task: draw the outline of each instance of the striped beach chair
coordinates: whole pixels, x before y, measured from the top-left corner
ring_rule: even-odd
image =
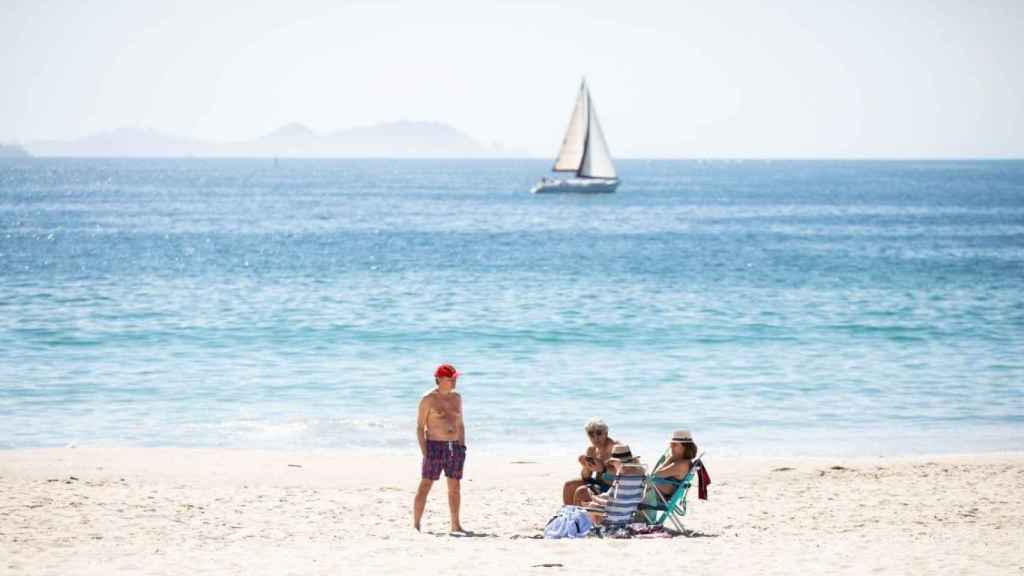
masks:
[[[605,505],[597,509],[587,509],[595,514],[595,523],[611,531],[616,531],[634,522],[638,506],[642,501],[647,480],[646,469],[639,463],[639,459],[633,456],[629,446],[625,444],[618,444],[613,447],[609,461],[618,463],[616,468],[621,474],[614,476],[605,475],[606,479],[611,481],[611,486],[602,498]]]
[[[608,493],[609,497],[608,502],[604,509],[605,515],[602,523],[605,527],[612,528],[622,527],[634,522],[636,512],[643,498],[644,490],[647,479],[646,475],[622,475],[616,477],[612,486]]]

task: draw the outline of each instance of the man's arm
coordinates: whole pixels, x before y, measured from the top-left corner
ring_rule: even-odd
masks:
[[[426,420],[430,404],[430,396],[424,396],[419,403],[417,419],[417,439],[423,456],[426,457]]]
[[[593,473],[596,472],[597,461],[596,456],[596,451],[593,446],[587,448],[585,455],[581,456],[580,460],[581,466],[581,479],[586,480],[590,479]],[[589,458],[594,460],[586,460]]]
[[[458,407],[457,415],[457,435],[458,443],[464,447],[466,446],[465,433],[463,410],[463,405],[461,395],[457,396]]]

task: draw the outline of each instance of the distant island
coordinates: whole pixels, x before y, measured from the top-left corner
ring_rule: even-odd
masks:
[[[447,124],[433,122],[401,121],[347,129],[329,133],[318,133],[299,123],[288,124],[266,135],[247,141],[223,143],[213,143],[172,136],[153,130],[126,128],[96,134],[72,141],[36,141],[25,146],[35,156],[107,157],[286,157],[421,158],[473,158],[506,157],[513,155],[498,145],[484,145]]]
[[[8,145],[0,144],[0,158],[26,158],[31,156],[27,151],[20,147],[15,145]]]

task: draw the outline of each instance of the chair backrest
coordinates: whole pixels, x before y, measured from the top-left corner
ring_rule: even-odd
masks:
[[[605,509],[606,513],[604,524],[608,526],[626,525],[632,522],[634,514],[643,497],[646,475],[623,475],[617,476],[609,493],[609,499]]]
[[[681,515],[685,514],[686,510],[686,495],[688,490],[697,478],[697,471],[703,464],[699,457],[691,461],[690,469],[682,480],[678,484],[675,490],[667,502],[667,508],[669,512],[676,511]]]

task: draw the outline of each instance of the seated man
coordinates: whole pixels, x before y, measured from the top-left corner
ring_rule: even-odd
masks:
[[[585,454],[578,457],[581,468],[580,477],[566,482],[563,487],[563,504],[568,505],[574,503],[574,495],[580,487],[586,487],[594,493],[600,493],[605,491],[610,487],[609,483],[604,482],[602,476],[606,470],[606,463],[616,442],[608,436],[608,426],[600,418],[591,418],[584,427],[590,442]]]
[[[631,522],[643,495],[643,488],[646,475],[646,471],[639,461],[638,457],[633,456],[628,445],[618,444],[613,448],[611,457],[608,461],[608,465],[615,475],[611,488],[603,494],[594,494],[585,487],[580,487],[576,493],[576,504],[591,510],[595,524],[601,523],[611,526],[622,526]]]

